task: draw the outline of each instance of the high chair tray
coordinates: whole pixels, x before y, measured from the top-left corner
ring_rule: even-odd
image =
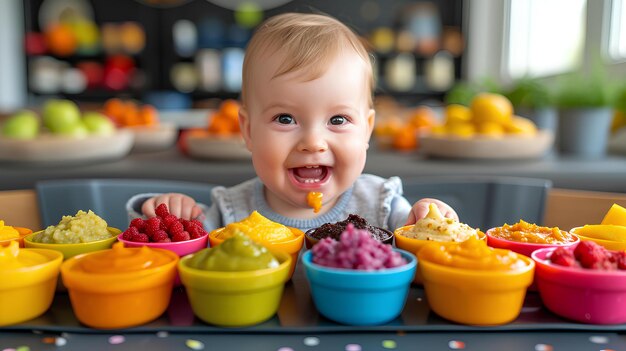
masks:
[[[542,305],[539,295],[535,292],[528,292],[520,315],[513,323],[498,326],[484,327],[457,324],[443,319],[431,311],[426,300],[423,288],[412,286],[406,304],[400,316],[387,324],[375,326],[353,326],[338,324],[319,315],[312,301],[302,266],[298,265],[292,280],[285,287],[280,307],[276,315],[268,321],[251,327],[241,328],[225,328],[209,325],[194,317],[184,289],[180,287],[175,288],[167,311],[157,320],[141,326],[114,331],[93,329],[82,325],[75,317],[67,293],[57,293],[50,309],[40,317],[15,325],[0,327],[0,331],[32,331],[100,334],[105,333],[149,333],[166,332],[175,333],[228,334],[248,333],[257,334],[275,333],[286,334],[317,333],[386,332],[454,332],[488,331],[497,332],[520,331],[569,331],[626,332],[626,324],[614,325],[595,325],[572,322],[554,315]]]

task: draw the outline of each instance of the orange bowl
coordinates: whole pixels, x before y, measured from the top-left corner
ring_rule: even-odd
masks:
[[[281,251],[291,255],[293,264],[291,265],[289,273],[289,280],[293,276],[298,258],[299,253],[304,243],[304,234],[301,230],[292,227],[288,227],[295,236],[293,239],[277,242],[258,242],[271,251]],[[221,244],[224,240],[216,237],[218,233],[222,231],[224,227],[213,230],[209,234],[210,247],[214,247]]]
[[[14,227],[16,226],[12,227],[17,230],[19,234],[19,238],[11,239],[0,240],[0,246],[4,246],[2,247],[8,246],[10,242],[14,241],[18,241],[19,242],[19,246],[20,248],[24,248],[24,237],[32,233],[32,230],[27,228],[21,227]]]
[[[398,228],[394,231],[395,241],[396,247],[410,252],[417,256],[417,255],[422,248],[427,245],[435,241],[415,239],[406,236],[402,233],[410,229],[414,225],[409,225]],[[423,281],[421,277],[420,269],[417,269],[412,283],[417,285],[421,285]],[[487,236],[482,232],[478,230],[478,239],[485,241]],[[459,242],[437,242],[443,245],[454,245],[459,244]],[[419,261],[418,264],[419,267]]]

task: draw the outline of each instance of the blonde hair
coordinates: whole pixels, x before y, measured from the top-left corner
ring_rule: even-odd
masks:
[[[363,61],[368,85],[370,108],[372,104],[372,94],[375,85],[369,53],[357,35],[349,28],[334,18],[325,15],[294,13],[284,13],[270,18],[260,25],[247,46],[243,66],[242,98],[245,104],[247,90],[250,83],[253,64],[259,64],[258,59],[271,52],[279,51],[284,54],[284,60],[278,71],[274,74],[273,78],[296,71],[307,69],[305,79],[312,80],[318,78],[324,74],[330,61],[334,59],[344,47],[351,47]]]

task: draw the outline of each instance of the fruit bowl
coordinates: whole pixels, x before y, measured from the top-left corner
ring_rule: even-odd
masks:
[[[174,145],[178,136],[178,129],[174,124],[168,123],[161,123],[154,126],[136,126],[126,128],[134,133],[134,142],[132,151],[146,152],[149,151],[156,151],[166,149]]]
[[[560,316],[583,323],[598,324],[619,324],[626,323],[626,271],[622,270],[603,271],[573,267],[566,267],[551,263],[549,258],[557,248],[545,248],[533,252],[532,258],[536,263],[536,277],[539,293],[544,304],[549,310]]]
[[[242,137],[240,136],[224,136],[205,134],[207,135],[200,135],[192,133],[185,138],[189,155],[194,158],[203,159],[241,160],[248,160],[251,158],[251,154],[246,147]]]
[[[19,247],[24,248],[24,238],[28,235],[32,233],[32,230],[27,228],[19,227],[14,227],[16,226],[12,227],[17,230],[20,236],[16,239],[12,239],[0,240],[0,247],[7,246],[13,241],[18,241],[19,245]]]
[[[580,241],[578,236],[574,235],[575,240],[571,242],[555,244],[541,243],[532,243],[509,240],[497,237],[493,235],[494,227],[486,231],[487,241],[488,245],[495,248],[506,249],[522,254],[528,257],[536,250],[546,248],[563,246],[561,247],[568,247],[577,245]]]
[[[319,242],[320,239],[315,238],[310,234],[316,229],[310,229],[305,232],[305,245],[307,249],[310,249]],[[383,228],[377,227],[375,228],[387,234],[386,236],[381,242],[385,244],[393,245],[394,239],[394,233],[390,231]],[[377,238],[373,236],[374,238],[378,240]]]
[[[117,130],[114,134],[107,136],[92,135],[82,138],[77,138],[48,134],[43,134],[34,139],[28,140],[13,139],[0,136],[0,161],[20,163],[57,163],[87,161],[91,162],[100,160],[121,158],[129,153],[133,145],[134,134],[127,130]]]

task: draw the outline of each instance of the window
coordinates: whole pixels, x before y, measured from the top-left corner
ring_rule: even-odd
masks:
[[[566,72],[576,68],[583,62],[587,0],[509,0],[508,37],[505,38],[506,72],[513,79],[525,76],[547,76]],[[625,30],[626,25],[620,23],[619,18],[616,25],[621,26],[621,38],[626,38]],[[621,53],[626,56],[626,40],[621,41]],[[626,16],[622,13],[621,19],[626,21]],[[624,1],[618,0],[619,4]],[[615,40],[619,42],[619,37]]]
[[[612,0],[610,6],[610,19],[608,39],[608,56],[611,61],[622,61],[626,60],[626,0]]]

